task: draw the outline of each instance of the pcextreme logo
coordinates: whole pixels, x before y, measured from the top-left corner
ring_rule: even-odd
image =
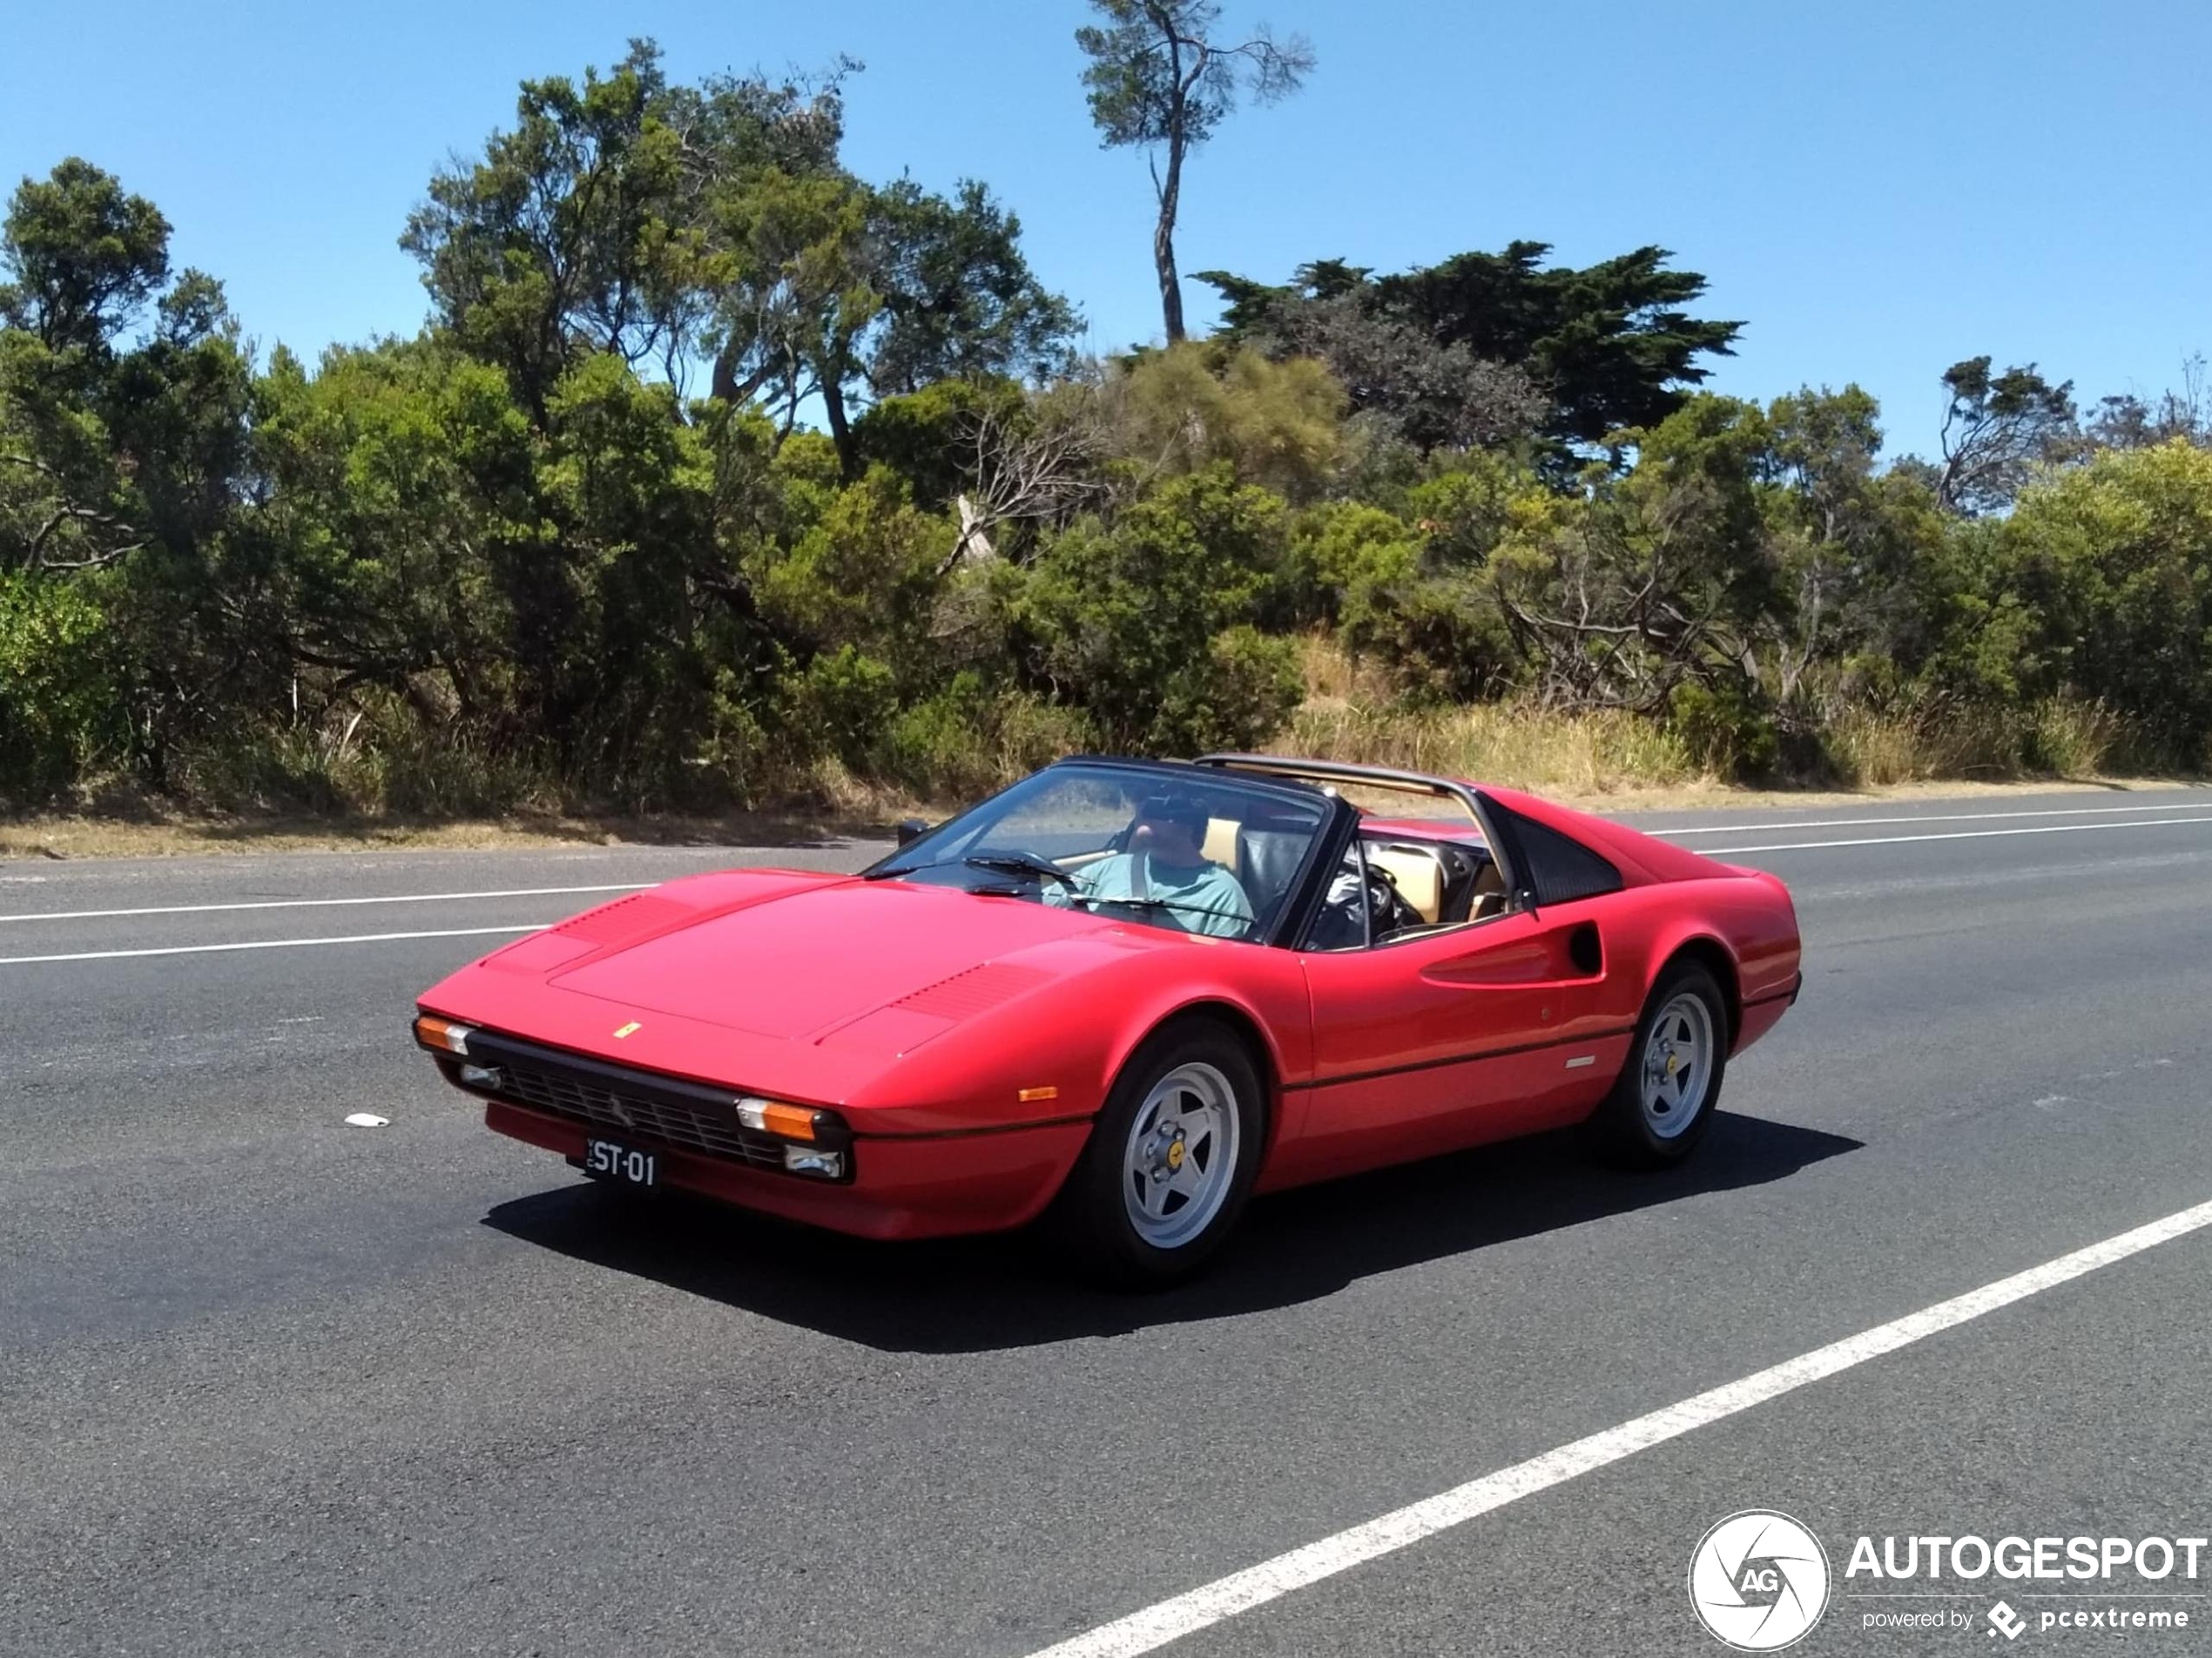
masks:
[[[1689,1579],[1689,1597],[1697,1616],[1712,1634],[1730,1647],[1746,1652],[1773,1652],[1792,1645],[1817,1626],[1829,1602],[1831,1576],[1825,1551],[1808,1528],[1787,1515],[1764,1510],[1747,1510],[1727,1517],[1707,1532],[1693,1554]]]

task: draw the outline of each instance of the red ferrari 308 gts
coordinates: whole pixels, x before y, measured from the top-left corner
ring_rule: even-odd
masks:
[[[859,875],[751,867],[681,880],[603,906],[466,967],[422,995],[414,1031],[450,1082],[485,1101],[487,1124],[619,1184],[683,1188],[793,1219],[880,1239],[1013,1229],[1045,1216],[1096,1272],[1129,1284],[1166,1282],[1192,1270],[1222,1243],[1250,1195],[1576,1122],[1611,1157],[1658,1166],[1686,1156],[1708,1127],[1729,1059],[1775,1026],[1800,987],[1798,927],[1783,882],[1517,792],[1401,772],[1265,757],[1221,754],[1190,763],[1076,758],[1051,765],[938,827],[907,825],[898,851]]]

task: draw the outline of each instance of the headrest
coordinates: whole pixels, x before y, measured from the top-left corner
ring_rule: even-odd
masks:
[[[1203,855],[1209,860],[1224,866],[1233,874],[1241,876],[1239,833],[1242,826],[1238,820],[1210,817],[1203,845]]]

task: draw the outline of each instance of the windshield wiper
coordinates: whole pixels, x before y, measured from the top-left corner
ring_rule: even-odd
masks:
[[[1027,853],[983,853],[960,858],[881,867],[867,873],[862,879],[875,880],[894,878],[934,869],[968,866],[1007,873],[1027,874],[1052,880],[1079,891],[1079,884],[1074,876],[1048,860]],[[997,889],[988,889],[992,896]]]
[[[1079,883],[1074,875],[1047,859],[1027,852],[986,852],[970,855],[961,860],[968,866],[1006,873],[1026,873],[1053,880],[1074,889],[1079,889]]]

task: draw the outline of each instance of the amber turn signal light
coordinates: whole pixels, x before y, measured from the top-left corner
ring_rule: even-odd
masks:
[[[737,1115],[743,1126],[791,1140],[811,1142],[816,1139],[818,1113],[812,1109],[772,1102],[753,1097],[744,1097],[736,1102]]]
[[[419,1044],[433,1051],[467,1055],[467,1039],[472,1033],[471,1028],[433,1015],[424,1014],[417,1017],[414,1023],[414,1034]]]

